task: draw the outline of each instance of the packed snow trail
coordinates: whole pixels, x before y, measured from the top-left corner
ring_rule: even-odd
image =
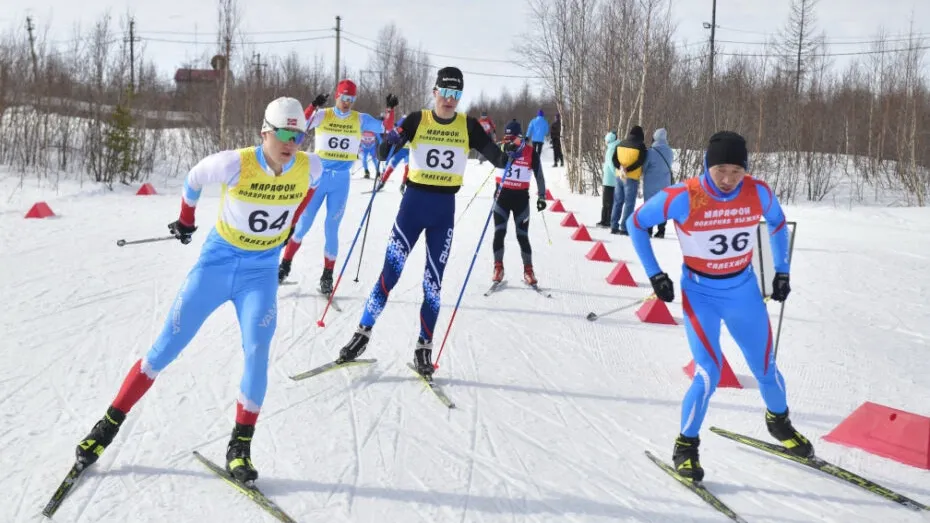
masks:
[[[682,327],[642,324],[630,309],[587,322],[588,311],[605,311],[651,293],[627,238],[591,229],[615,260],[626,260],[640,287],[611,287],[603,281],[614,265],[584,259],[592,243],[571,241],[558,213],[544,212],[554,244],[547,245],[539,213],[532,213],[530,228],[537,277],[553,297],[548,299],[520,283],[521,263],[511,224],[504,265],[511,284],[485,298],[492,270],[490,240],[483,246],[436,376],[457,405],[447,410],[408,369],[417,335],[424,251],[418,244],[373,333],[365,358],[378,358],[377,364],[342,369],[297,382],[288,377],[333,359],[356,327],[361,309],[380,270],[387,238],[401,196],[392,180],[376,198],[358,284],[344,277],[337,296],[344,311],[330,311],[325,329],[314,325],[326,302],[316,292],[323,242],[321,225],[311,229],[290,276],[298,285],[280,287],[278,329],[272,347],[268,394],[252,447],[261,489],[298,521],[612,522],[621,521],[725,521],[723,517],[648,461],[644,449],[668,460],[678,430],[681,398],[689,383],[681,369],[690,359]],[[204,193],[197,213],[200,227],[189,246],[168,242],[116,247],[115,240],[163,235],[178,211],[178,189],[158,186],[159,196],[138,197],[127,189],[45,196],[58,218],[24,221],[18,208],[4,207],[0,219],[0,289],[7,308],[0,318],[0,414],[4,469],[0,521],[34,521],[73,461],[74,446],[106,409],[127,369],[151,344],[218,211],[216,194]],[[819,439],[861,403],[870,401],[927,414],[930,296],[930,212],[926,209],[786,207],[788,218],[799,223],[779,357],[795,425],[811,437],[819,455],[927,504],[926,472]],[[116,440],[56,513],[56,521],[200,521],[205,513],[218,520],[274,521],[192,458],[193,449],[221,463],[231,426],[242,363],[239,332],[231,305],[220,308],[128,417]],[[729,442],[706,431],[712,424],[766,439],[761,401],[737,349],[724,333],[723,348],[746,390],[718,389],[701,435],[707,485],[747,521],[925,521],[920,515],[813,471]],[[443,334],[490,205],[493,188],[488,184],[459,223],[445,280],[437,335]],[[600,197],[570,195],[561,179],[564,170],[546,168],[550,189],[583,224],[596,222]],[[355,177],[344,223],[342,253],[365,208],[370,181]],[[677,280],[680,256],[674,237],[654,242],[662,266]],[[460,214],[488,171],[473,160],[457,200]],[[680,324],[682,313],[677,301],[669,308]]]

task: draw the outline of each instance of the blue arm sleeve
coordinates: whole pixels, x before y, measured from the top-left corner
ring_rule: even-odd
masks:
[[[765,182],[756,180],[756,186],[763,210],[763,215],[768,225],[773,262],[776,273],[789,273],[790,268],[788,247],[789,243],[789,232],[786,222],[786,218],[776,196]]]
[[[383,122],[372,116],[366,113],[360,113],[362,131],[370,131],[378,134],[386,132],[383,125]]]
[[[631,238],[635,250],[645,270],[647,277],[651,277],[662,272],[652,248],[647,229],[669,220],[673,220],[681,223],[687,220],[690,209],[690,203],[689,196],[683,184],[678,184],[662,190],[638,208],[627,220],[626,228]]]

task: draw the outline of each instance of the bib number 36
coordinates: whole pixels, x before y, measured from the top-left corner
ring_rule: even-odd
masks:
[[[740,232],[729,238],[723,234],[715,234],[708,239],[715,245],[709,251],[716,255],[724,255],[731,249],[737,253],[740,253],[748,247],[749,243],[750,233],[746,232]]]
[[[447,170],[451,169],[454,164],[454,151],[448,150],[442,151],[435,149],[429,149],[426,154],[426,161],[427,167],[432,168],[440,167],[442,169]]]
[[[290,210],[285,211],[278,217],[269,223],[270,214],[263,210],[256,210],[251,213],[248,218],[248,225],[252,232],[257,233],[261,233],[269,230],[280,230],[286,225]]]

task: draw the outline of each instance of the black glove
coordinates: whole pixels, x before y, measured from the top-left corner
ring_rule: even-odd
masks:
[[[547,205],[547,203],[544,197],[539,197],[537,200],[536,206],[538,211],[542,211],[546,209]]]
[[[517,144],[511,141],[512,142],[508,142],[503,145],[503,151],[506,153],[510,153],[517,150],[518,146]]]
[[[194,226],[186,226],[178,220],[168,224],[169,232],[183,244],[189,244],[191,241],[191,237],[198,227]]]
[[[386,98],[386,106],[389,108],[393,108],[397,106],[399,102],[398,98],[394,95],[392,94],[388,94]]]
[[[672,302],[674,299],[674,286],[672,281],[666,273],[661,272],[650,277],[650,282],[658,299],[659,299],[665,302]]]
[[[328,99],[328,94],[318,94],[314,99],[312,103],[312,105],[316,108],[322,107],[326,102]]]
[[[790,292],[789,274],[785,273],[776,273],[776,274],[773,280],[773,290],[770,298],[778,302],[784,302],[787,298]]]
[[[291,267],[291,260],[286,259],[282,259],[281,263],[280,263],[278,275],[279,283],[283,283],[289,275]]]

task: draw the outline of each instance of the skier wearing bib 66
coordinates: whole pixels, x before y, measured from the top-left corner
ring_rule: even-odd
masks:
[[[385,138],[396,150],[409,142],[409,175],[389,241],[382,272],[368,299],[358,327],[351,339],[340,351],[338,362],[354,361],[367,347],[374,324],[386,305],[389,293],[397,283],[409,255],[421,234],[425,232],[426,250],[426,264],[423,282],[424,298],[420,311],[420,330],[414,357],[415,368],[421,375],[431,376],[434,369],[431,358],[433,334],[440,307],[441,285],[446,264],[450,255],[455,215],[455,195],[461,187],[469,150],[476,149],[497,167],[506,167],[510,160],[522,156],[522,151],[514,144],[501,151],[489,138],[475,118],[456,112],[464,84],[462,72],[453,66],[439,70],[433,90],[435,109],[412,112],[403,119],[403,126],[388,132]]]
[[[326,207],[324,258],[324,267],[320,280],[319,292],[328,295],[333,292],[333,272],[338,251],[338,232],[344,213],[349,191],[351,167],[358,158],[363,132],[368,131],[379,134],[392,127],[394,120],[394,109],[398,104],[398,98],[390,93],[386,98],[387,112],[384,122],[366,113],[360,113],[351,109],[357,95],[356,84],[350,80],[344,79],[338,83],[335,91],[336,101],[334,107],[320,109],[329,96],[319,94],[305,111],[305,116],[308,120],[307,131],[315,128],[314,151],[322,159],[324,170],[319,186],[297,212],[299,217],[289,240],[279,267],[279,281],[283,282],[290,273],[292,262],[325,199]]]
[[[240,327],[245,361],[236,408],[235,425],[227,448],[226,469],[236,480],[246,484],[255,480],[258,474],[251,461],[250,446],[260,409],[266,394],[269,350],[276,327],[278,278],[277,269],[281,248],[289,233],[290,219],[310,189],[318,183],[323,170],[319,157],[297,150],[305,137],[306,122],[302,106],[297,99],[281,97],[271,102],[265,110],[260,146],[218,152],[203,159],[191,169],[185,180],[179,219],[168,225],[169,231],[183,244],[189,244],[195,229],[195,209],[203,187],[209,184],[222,184],[220,212],[215,226],[206,239],[197,262],[188,274],[170,310],[161,333],[147,353],[133,365],[106,414],[76,448],[77,461],[85,467],[95,463],[112,441],[128,413],[153,384],[155,379],[186,347],[209,316],[226,301],[233,301]]]
[[[701,175],[664,189],[648,200],[627,219],[626,228],[658,299],[670,303],[674,298],[674,286],[668,275],[660,269],[652,248],[647,230],[667,220],[674,220],[684,260],[681,281],[682,307],[686,317],[685,330],[695,365],[694,379],[682,403],[681,431],[674,445],[673,462],[678,475],[697,481],[703,480],[704,472],[699,462],[699,432],[712,395],[720,378],[723,359],[720,344],[721,319],[743,354],[758,384],[766,408],[765,419],[768,431],[792,454],[802,457],[813,456],[812,443],[793,427],[789,417],[784,378],[777,368],[773,352],[773,337],[766,306],[752,267],[753,243],[751,239],[762,216],[768,225],[775,269],[771,299],[782,303],[790,293],[788,251],[789,235],[784,214],[776,197],[766,183],[747,174],[748,154],[745,139],[737,133],[722,130],[710,138]]]
[[[504,275],[503,259],[504,253],[504,240],[507,230],[508,220],[512,212],[524,267],[524,280],[527,285],[534,286],[538,283],[533,269],[531,245],[529,241],[528,230],[530,216],[529,199],[530,180],[535,177],[537,189],[536,207],[539,212],[546,208],[545,193],[546,189],[539,154],[531,147],[524,147],[521,155],[513,161],[509,174],[504,182],[493,209],[495,229],[493,240],[494,264],[493,282],[502,282]],[[504,127],[503,146],[520,141],[522,132],[519,122],[513,120]],[[501,168],[496,175],[496,182],[500,187],[504,173]]]

